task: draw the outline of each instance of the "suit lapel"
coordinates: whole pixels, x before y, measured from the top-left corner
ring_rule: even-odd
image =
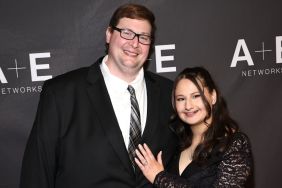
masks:
[[[147,94],[147,116],[145,128],[142,136],[142,140],[141,143],[146,143],[150,146],[151,150],[154,150],[153,145],[153,140],[157,134],[158,122],[158,117],[157,113],[159,112],[159,108],[160,88],[159,86],[152,77],[145,72],[144,77],[145,75],[145,79]],[[143,174],[142,173],[141,170],[137,167],[136,171],[136,175],[140,178],[144,177],[139,175]]]
[[[120,159],[126,168],[130,171],[132,171],[132,168],[124,142],[121,131],[119,127],[117,119],[114,112],[108,92],[99,66],[101,59],[100,59],[91,67],[88,76],[88,80],[90,84],[87,90],[92,103],[96,113],[101,123],[101,126],[107,138]]]
[[[147,118],[145,127],[144,132],[142,138],[143,142],[145,142],[151,146],[154,145],[150,143],[152,143],[152,139],[155,137],[158,125],[158,117],[157,113],[159,112],[159,108],[160,90],[159,85],[155,82],[153,78],[152,78],[147,74],[145,72],[145,77],[147,92]]]

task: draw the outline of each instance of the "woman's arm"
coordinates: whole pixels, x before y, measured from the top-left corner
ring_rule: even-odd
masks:
[[[224,154],[222,162],[219,164],[218,171],[218,177],[214,185],[214,187],[236,187],[240,188],[245,186],[247,180],[251,173],[253,164],[251,149],[250,144],[248,138],[245,134],[241,133],[235,133],[234,137],[231,142],[230,145]]]
[[[139,150],[136,150],[137,159],[136,157],[135,160],[137,164],[143,173],[146,178],[156,187],[167,188],[192,188],[191,184],[184,178],[181,177],[176,175],[171,174],[165,171],[162,163],[162,159],[161,156],[162,152],[159,152],[156,159],[149,148],[145,143],[143,146],[139,144]]]
[[[242,133],[236,133],[230,145],[224,154],[223,159],[220,163],[218,167],[217,178],[214,183],[211,187],[223,188],[224,187],[236,187],[240,188],[245,186],[247,180],[251,173],[253,164],[252,157],[251,149],[249,141],[246,135]],[[151,152],[148,146],[144,144],[144,146],[139,146],[139,151],[136,152],[138,159],[136,158],[135,160],[137,164],[142,171],[144,175],[155,187],[172,188],[192,188],[193,184],[186,179],[176,175],[167,172],[163,170],[164,168],[162,164],[161,157],[161,152],[158,154],[157,161]]]

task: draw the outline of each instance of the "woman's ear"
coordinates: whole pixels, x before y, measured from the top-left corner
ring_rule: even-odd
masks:
[[[214,105],[216,103],[217,99],[217,94],[215,90],[213,90],[212,93],[212,105]]]

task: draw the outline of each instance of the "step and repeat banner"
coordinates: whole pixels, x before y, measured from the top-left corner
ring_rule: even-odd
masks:
[[[282,26],[282,2],[278,0],[259,0],[255,1],[225,0],[202,1],[198,0],[180,0],[176,1],[166,0],[120,1],[108,0],[26,0],[22,1],[10,0],[0,0],[0,188],[14,188],[18,187],[21,163],[25,145],[33,123],[43,82],[65,72],[81,67],[91,65],[99,57],[105,54],[105,33],[110,17],[115,9],[122,4],[130,2],[144,4],[155,13],[157,25],[157,36],[153,54],[149,60],[148,69],[173,80],[177,74],[186,67],[197,66],[204,66],[211,72],[227,101],[232,115],[239,123],[241,128],[250,138],[254,155],[255,169],[252,179],[248,186],[258,188],[273,187],[281,187],[282,151]]]

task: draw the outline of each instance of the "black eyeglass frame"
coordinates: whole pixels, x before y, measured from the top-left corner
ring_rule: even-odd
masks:
[[[144,45],[150,45],[152,43],[152,39],[151,36],[144,34],[138,34],[133,31],[129,29],[125,29],[114,27],[116,26],[111,26],[112,29],[117,31],[120,32],[120,37],[122,37],[124,39],[129,40],[133,40],[137,35],[138,42]],[[135,35],[133,37],[132,39],[128,38],[126,38],[123,36],[122,35],[123,31],[127,31]],[[140,36],[144,36],[149,38],[149,43],[144,43],[140,41]]]

